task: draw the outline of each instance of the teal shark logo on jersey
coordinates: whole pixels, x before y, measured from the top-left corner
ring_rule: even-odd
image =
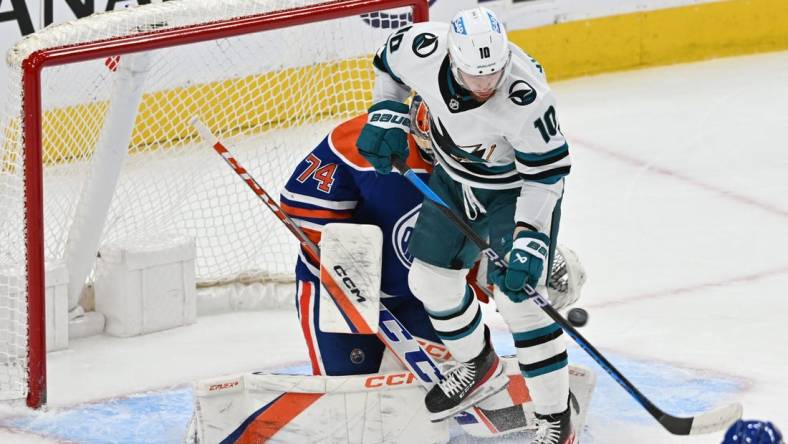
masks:
[[[472,156],[480,158],[484,158],[485,154],[486,154],[487,148],[482,146],[482,144],[477,144],[469,146],[457,146],[468,153]]]
[[[482,163],[486,162],[485,157],[490,156],[497,146],[494,144],[486,148],[482,143],[462,146],[456,144],[440,119],[438,118],[437,123],[431,119],[430,124],[431,134],[435,145],[444,153],[456,161],[462,163]]]
[[[488,161],[490,156],[495,149],[497,145],[484,146],[480,144],[479,144],[465,146],[459,145],[456,146],[466,154],[462,155],[450,154],[450,156],[460,163],[469,163],[467,162],[479,163]]]
[[[524,80],[517,80],[510,86],[508,98],[517,105],[522,106],[526,106],[534,102],[537,96],[536,90]]]
[[[426,58],[435,52],[438,47],[438,39],[436,35],[429,33],[423,33],[416,36],[413,41],[412,48],[414,53],[421,58]]]

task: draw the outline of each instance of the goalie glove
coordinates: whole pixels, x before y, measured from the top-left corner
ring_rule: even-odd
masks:
[[[368,119],[360,134],[356,144],[364,158],[369,161],[378,173],[387,174],[391,172],[392,168],[391,156],[395,156],[403,160],[407,159],[409,154],[407,135],[410,130],[409,107],[403,103],[390,100],[385,100],[373,105],[368,112]]]
[[[526,284],[532,287],[536,287],[543,272],[548,252],[549,237],[543,233],[532,231],[521,231],[513,243],[509,256],[509,266],[505,273],[498,271],[492,276],[500,289],[514,302],[521,302],[527,299],[528,295],[523,290]]]

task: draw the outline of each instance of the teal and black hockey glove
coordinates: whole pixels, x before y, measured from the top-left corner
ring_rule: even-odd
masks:
[[[363,128],[356,143],[360,153],[369,161],[379,174],[389,174],[392,169],[391,157],[395,156],[403,160],[407,159],[409,152],[407,138],[410,128],[409,107],[403,103],[390,100],[386,100],[375,104],[369,109],[367,123]]]
[[[514,302],[521,302],[529,297],[523,290],[526,284],[534,288],[536,287],[542,274],[548,254],[549,237],[542,233],[531,231],[522,231],[517,235],[509,255],[509,266],[505,274],[499,271],[492,273],[492,279],[505,294]]]

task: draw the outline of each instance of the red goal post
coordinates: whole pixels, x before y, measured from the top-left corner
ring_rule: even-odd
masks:
[[[53,39],[54,46],[41,46],[28,53],[19,53],[19,44],[7,59],[20,74],[20,88],[9,101],[20,100],[21,107],[12,106],[0,123],[0,202],[9,202],[10,214],[18,205],[15,195],[22,191],[21,200],[24,221],[22,226],[24,249],[22,266],[15,248],[20,242],[13,227],[0,235],[0,249],[7,249],[7,264],[0,255],[0,266],[11,264],[8,268],[17,270],[23,267],[24,288],[15,288],[14,279],[0,276],[0,299],[10,299],[9,317],[27,315],[20,325],[5,326],[10,345],[0,353],[0,396],[5,398],[26,397],[27,406],[36,408],[46,403],[46,343],[44,298],[45,292],[45,260],[61,259],[67,247],[63,234],[51,235],[64,245],[54,247],[55,253],[48,252],[49,233],[45,234],[45,213],[44,178],[46,168],[51,168],[59,174],[66,164],[90,159],[90,155],[74,155],[70,143],[57,141],[58,149],[66,150],[53,158],[49,156],[45,142],[45,132],[49,131],[65,138],[75,129],[73,121],[45,127],[43,115],[70,114],[87,121],[96,111],[91,104],[71,102],[53,111],[42,106],[42,95],[46,90],[41,74],[51,67],[119,57],[204,42],[219,42],[252,34],[368,14],[367,21],[392,19],[380,12],[410,7],[412,21],[425,21],[428,16],[427,0],[347,0],[327,1],[291,0],[268,2],[281,7],[272,9],[261,6],[245,15],[226,17],[217,14],[206,21],[174,25],[137,21],[148,8],[161,8],[164,16],[180,17],[178,8],[188,8],[192,2],[177,2],[149,5],[132,10],[113,12],[77,21],[68,25],[48,28],[33,36],[27,43],[47,42],[46,35],[58,32],[83,32],[89,38],[73,43],[60,44],[63,40]],[[316,116],[345,117],[364,107],[356,103],[360,93],[368,100],[368,93],[347,90],[336,96],[346,98],[349,104],[340,106],[342,112],[320,111],[302,118],[304,122],[316,121]],[[142,156],[168,155],[167,149],[161,148],[162,140],[178,131],[166,129],[141,143],[148,151]],[[94,25],[103,19],[128,23],[130,31],[103,34],[94,27],[80,31],[81,22]],[[356,88],[370,86],[369,77],[336,74],[337,68],[330,68],[327,75]],[[170,118],[175,107],[171,102],[182,99],[169,89],[159,111],[161,118]],[[280,116],[273,120],[255,124],[258,131],[270,131],[274,127],[289,128],[292,123]],[[236,122],[218,130],[220,134],[243,134],[250,125]],[[81,136],[79,146],[100,137],[102,123]],[[342,47],[352,41],[347,37],[341,37],[326,52],[342,54]],[[67,216],[51,216],[66,232],[71,228]],[[213,2],[227,5],[264,3],[245,0],[223,0]],[[286,77],[294,74],[294,70],[311,70],[315,65],[308,65],[304,68],[285,66]],[[233,49],[217,44],[218,52],[231,58]],[[234,97],[247,94],[245,90],[221,93]],[[178,93],[193,87],[189,82],[176,88]],[[266,73],[263,85],[271,85],[272,74]],[[186,136],[179,134],[171,139],[179,143]],[[140,137],[135,126],[131,144]],[[310,145],[320,140],[306,138],[303,143]],[[14,151],[15,143],[21,143],[23,152]],[[291,38],[290,42],[294,47],[304,43]],[[195,92],[189,101],[203,100]],[[73,214],[75,205],[69,204],[67,214]],[[230,80],[220,78],[218,82],[226,86]],[[96,100],[102,104],[101,112],[107,112],[103,100]],[[193,109],[190,101],[183,111]],[[374,33],[379,45],[381,33]],[[321,39],[318,44],[333,44]],[[25,351],[18,351],[23,341]],[[157,94],[146,93],[149,99]],[[189,71],[192,66],[180,66]],[[192,116],[179,116],[187,120]]]

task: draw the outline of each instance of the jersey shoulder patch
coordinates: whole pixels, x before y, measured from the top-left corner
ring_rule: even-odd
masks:
[[[436,54],[442,57],[442,51],[439,51],[442,41],[447,34],[448,28],[447,24],[426,22],[414,25],[409,31],[407,40],[409,44],[410,53],[419,58],[426,58]]]
[[[506,115],[513,114],[521,116],[525,114],[544,112],[545,103],[549,104],[554,101],[552,92],[544,77],[530,60],[522,57],[529,57],[526,55],[512,59],[512,69],[508,77],[501,87],[503,106],[510,110]]]
[[[425,22],[401,29],[390,36],[386,45],[382,61],[386,71],[396,76],[401,82],[411,86],[421,76],[426,75],[424,70],[431,71],[430,66],[441,62],[446,55],[446,46],[445,37],[448,31],[448,24],[441,23]]]

